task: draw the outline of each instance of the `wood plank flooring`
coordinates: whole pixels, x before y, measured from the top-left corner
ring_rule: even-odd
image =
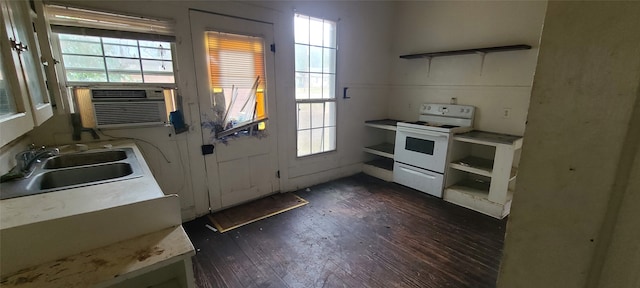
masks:
[[[506,220],[497,220],[394,183],[388,183],[362,174],[311,187],[310,191],[301,190],[295,193],[311,203],[304,206],[221,234],[212,232],[203,226],[208,223],[205,216],[184,225],[197,251],[193,261],[197,287],[425,287],[429,288],[452,287],[494,287],[501,258]]]

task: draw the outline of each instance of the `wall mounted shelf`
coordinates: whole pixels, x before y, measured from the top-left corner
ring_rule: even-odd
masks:
[[[519,44],[517,45],[513,45],[492,47],[480,48],[459,50],[455,50],[425,53],[402,55],[398,57],[405,59],[409,59],[428,58],[442,56],[460,55],[469,54],[484,53],[499,52],[510,51],[523,50],[527,50],[533,48],[529,45],[523,44]]]

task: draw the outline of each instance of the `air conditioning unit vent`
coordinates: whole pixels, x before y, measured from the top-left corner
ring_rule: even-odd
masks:
[[[94,90],[92,96],[94,99],[115,98],[146,98],[146,90],[104,90]]]
[[[120,89],[100,89],[96,88],[91,90],[91,98],[94,111],[96,127],[101,128],[130,127],[167,124],[167,114],[163,90],[143,88],[137,89],[126,88]]]

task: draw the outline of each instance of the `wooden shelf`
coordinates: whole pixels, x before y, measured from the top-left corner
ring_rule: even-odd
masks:
[[[394,144],[388,143],[383,143],[381,144],[375,145],[363,148],[365,152],[388,158],[393,159],[394,157],[394,151],[395,147]]]
[[[383,119],[381,120],[373,120],[365,121],[365,126],[371,127],[374,128],[383,129],[392,131],[396,131],[397,122],[400,122],[397,120],[387,119]]]
[[[405,59],[412,59],[427,58],[443,56],[462,55],[468,54],[485,53],[500,52],[522,50],[526,50],[531,49],[530,45],[523,44],[514,45],[502,46],[479,48],[458,50],[454,50],[434,52],[422,53],[415,54],[401,55],[400,58]]]
[[[463,171],[480,175],[488,177],[492,177],[493,161],[491,160],[481,158],[472,156],[468,156],[460,160],[454,161],[449,164],[451,168]]]
[[[364,173],[389,182],[393,182],[393,168],[394,160],[387,158],[381,158],[374,160],[363,163],[363,171]]]
[[[474,130],[466,133],[458,134],[454,136],[454,140],[464,142],[484,145],[497,147],[506,145],[507,146],[512,146],[514,150],[521,148],[523,140],[521,136],[512,135],[489,132]]]
[[[482,198],[487,199],[489,193],[490,183],[484,182],[478,182],[471,179],[465,179],[447,188],[448,189],[456,190],[456,191],[473,196],[476,198]]]

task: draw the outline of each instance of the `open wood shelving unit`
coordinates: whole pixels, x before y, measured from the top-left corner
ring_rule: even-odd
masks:
[[[394,153],[395,146],[394,143],[385,142],[369,146],[363,148],[363,151],[378,157],[370,161],[363,163],[363,173],[382,179],[389,182],[393,181],[393,175]],[[365,126],[396,134],[395,133],[396,129],[397,120],[385,119],[381,120],[373,120],[365,122]]]
[[[509,214],[517,172],[517,168],[513,166],[516,154],[522,147],[522,137],[488,132],[474,131],[454,136],[451,150],[451,160],[448,166],[444,195],[444,200],[500,219]],[[493,159],[476,156],[472,151],[476,148],[488,148],[486,147],[474,147],[474,145],[489,146],[493,149]]]

